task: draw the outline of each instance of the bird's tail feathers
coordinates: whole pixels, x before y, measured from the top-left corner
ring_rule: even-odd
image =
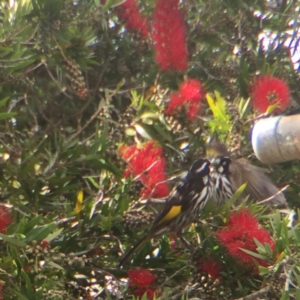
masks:
[[[119,268],[123,266],[126,262],[126,261],[132,257],[132,256],[136,251],[137,250],[149,239],[149,236],[147,235],[145,236],[135,244],[133,248],[122,258],[118,265]]]

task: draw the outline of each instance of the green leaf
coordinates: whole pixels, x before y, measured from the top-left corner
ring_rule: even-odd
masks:
[[[239,108],[240,115],[241,119],[244,118],[246,112],[248,108],[251,101],[251,98],[246,99],[248,100],[241,99],[238,106]]]
[[[211,128],[213,132],[217,130],[223,132],[228,132],[230,130],[231,126],[231,125],[226,122],[215,119],[213,120],[207,122],[207,123]]]
[[[275,103],[275,104],[268,106],[266,113],[267,114],[271,114],[281,105],[279,103]]]
[[[51,233],[55,226],[55,224],[51,223],[53,224],[50,224],[43,226],[36,227],[28,233],[26,237],[26,241],[29,242],[34,241],[32,240],[40,241],[44,239]]]
[[[7,102],[10,98],[8,97],[5,98],[0,101],[0,107],[3,107]]]
[[[110,230],[112,225],[112,222],[111,215],[106,216],[102,215],[100,217],[101,222],[99,224],[100,228],[104,230]]]
[[[33,299],[32,300],[36,298],[35,295],[34,289],[30,280],[29,276],[23,271],[22,273],[22,277],[25,279],[26,293],[28,295],[29,299]]]
[[[209,214],[210,213],[214,215],[217,215],[225,211],[228,213],[232,210],[232,207],[234,204],[240,197],[246,187],[246,183],[245,183],[238,189],[231,199],[228,199],[223,205],[219,206],[215,207],[217,206],[212,202],[210,201],[206,204],[205,208],[205,212]]]
[[[114,92],[116,92],[114,93],[118,92],[125,83],[125,79],[122,79],[117,85]],[[122,4],[126,2],[127,1],[120,0],[122,1],[118,0],[113,0],[116,2],[118,1],[118,4],[114,6],[117,6]],[[109,1],[111,0],[107,0]]]
[[[17,113],[11,112],[13,113],[0,113],[0,120],[2,120],[14,117],[14,115],[15,117]]]
[[[160,136],[156,136],[153,138],[157,139],[163,144],[162,140],[167,142],[172,143],[172,139],[169,131],[165,130],[165,128],[162,128],[161,124],[159,122],[159,124],[155,122],[153,125],[156,131]]]
[[[245,183],[239,187],[235,193],[232,198],[227,201],[225,201],[227,202],[223,205],[226,206],[229,210],[235,202],[240,198],[245,189],[247,185],[247,183]]]
[[[43,217],[42,215],[39,215],[35,217],[31,220],[26,223],[25,228],[25,233],[30,231],[31,230],[41,221]]]
[[[264,244],[264,248],[266,252],[266,254],[270,257],[271,257],[273,252],[270,246],[270,244],[266,243]]]
[[[135,136],[136,134],[136,132],[134,128],[130,127],[127,127],[125,131],[126,135],[131,136]]]
[[[104,127],[101,131],[101,135],[100,136],[92,147],[91,151],[94,153],[99,150],[100,145],[102,146],[101,150],[103,150],[103,148],[107,143],[107,139],[108,134],[109,126],[108,122],[105,122]]]
[[[14,289],[9,288],[8,290],[10,291],[11,295],[15,295],[19,297],[17,298],[20,300],[31,300],[25,296]]]
[[[61,270],[66,270],[64,268],[57,264],[51,261],[50,261],[46,263],[48,264],[47,265],[55,268]]]
[[[44,240],[48,242],[50,242],[56,238],[63,232],[64,228],[61,228],[56,231],[48,235]]]
[[[255,252],[253,252],[249,250],[243,248],[239,248],[239,249],[248,254],[259,259],[265,260],[265,257],[262,255]]]
[[[0,238],[1,238],[5,241],[13,245],[24,248],[25,246],[26,248],[26,243],[23,241],[21,241],[17,239],[11,237],[0,233]]]
[[[100,7],[100,3],[101,5],[100,0],[94,0],[95,5],[96,7]]]
[[[152,138],[145,129],[144,127],[137,123],[134,126],[134,127],[136,131],[137,132],[143,137],[146,139],[147,139],[151,140]]]
[[[266,275],[270,273],[270,270],[269,269],[265,267],[259,266],[259,274],[262,275]]]
[[[208,94],[206,95],[207,101],[212,112],[214,116],[214,118],[220,121],[227,122],[229,121],[229,117],[226,112],[226,102],[216,90],[215,92],[215,99],[214,99]]]
[[[148,124],[149,120],[148,122],[149,118],[152,122],[154,118],[156,120],[160,118],[159,114],[150,112],[145,112],[147,113],[143,113],[140,117],[144,123]]]
[[[92,183],[95,188],[100,189],[100,186],[98,182],[96,182],[96,181],[92,176],[88,176],[87,179]]]
[[[300,299],[300,289],[298,288],[297,287],[295,294],[295,299]]]
[[[285,256],[285,254],[283,250],[277,258],[275,262],[276,264],[282,261]]]
[[[254,241],[258,248],[264,249],[262,248],[264,248],[263,244],[259,242],[255,237],[254,240]]]

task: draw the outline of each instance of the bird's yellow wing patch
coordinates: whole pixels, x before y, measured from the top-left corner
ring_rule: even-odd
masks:
[[[173,219],[178,216],[181,212],[182,206],[180,205],[176,206],[172,206],[172,207],[169,211],[162,219],[158,224],[160,224],[168,221]]]

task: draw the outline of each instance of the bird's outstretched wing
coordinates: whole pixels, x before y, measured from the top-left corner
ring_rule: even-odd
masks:
[[[287,206],[286,200],[282,192],[280,194],[278,189],[271,180],[265,173],[262,169],[256,166],[250,164],[240,159],[236,161],[237,169],[241,170],[236,176],[240,180],[236,180],[237,184],[241,183],[242,184],[246,182],[247,185],[243,194],[250,196],[250,199],[257,201],[261,201],[268,198],[275,196],[271,200],[265,203],[267,205],[273,204],[278,205]]]

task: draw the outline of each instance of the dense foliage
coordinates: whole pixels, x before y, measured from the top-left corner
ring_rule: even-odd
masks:
[[[291,226],[287,216],[275,209],[267,212],[257,204],[232,208],[233,201],[219,208],[208,205],[196,224],[187,229],[184,236],[191,244],[193,252],[172,235],[146,243],[121,270],[116,267],[119,260],[146,231],[160,207],[159,199],[148,203],[147,199],[166,197],[178,179],[178,174],[187,170],[195,159],[205,155],[205,145],[214,136],[226,143],[233,157],[246,157],[253,163],[261,166],[252,153],[249,136],[256,117],[263,113],[293,113],[300,100],[300,80],[296,55],[299,51],[299,5],[298,1],[178,0],[105,1],[95,0],[22,0],[8,5],[6,1],[0,1],[0,123],[1,183],[0,230],[1,244],[0,275],[3,299],[106,299],[119,299],[136,297],[170,299],[238,299],[242,297],[276,299],[300,299],[299,284],[300,253],[299,249],[300,231],[297,225]],[[266,167],[279,188],[290,184],[285,194],[290,207],[298,208],[300,202],[300,162],[294,161]],[[275,98],[268,98],[270,91]]]

